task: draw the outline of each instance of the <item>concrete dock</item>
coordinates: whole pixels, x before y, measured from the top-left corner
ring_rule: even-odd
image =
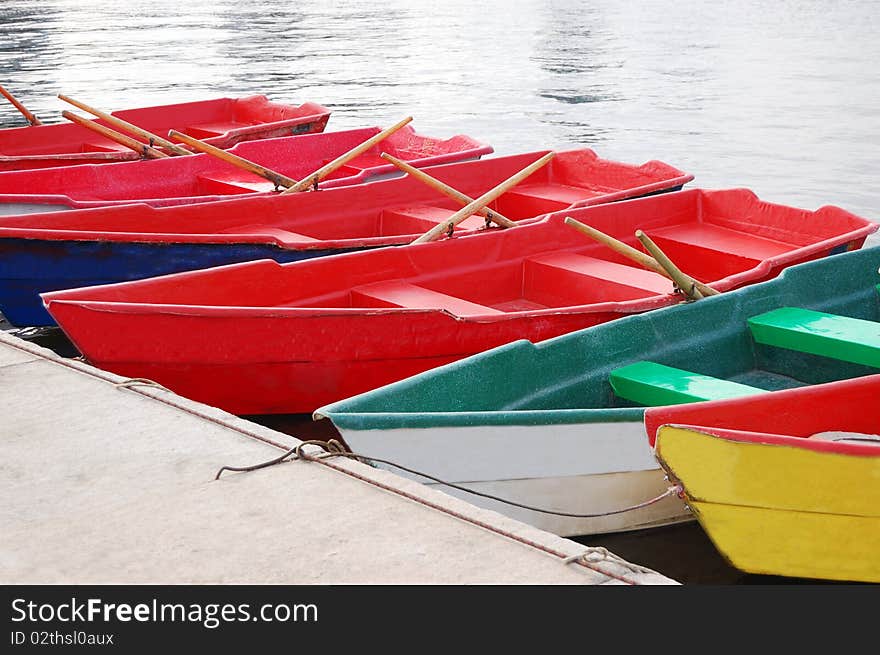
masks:
[[[295,438],[176,395],[155,385],[129,381],[0,331],[0,493],[5,501],[0,508],[0,582],[5,584],[268,583],[293,584],[679,584],[674,580],[616,556],[536,529],[396,475],[344,458],[292,460],[254,471],[217,473],[222,466],[250,466],[276,457],[299,443]],[[305,453],[320,453],[318,446],[305,446]]]

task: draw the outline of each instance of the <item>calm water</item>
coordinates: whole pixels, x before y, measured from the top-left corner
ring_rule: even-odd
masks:
[[[589,145],[603,157],[638,163],[657,158],[696,175],[691,187],[749,187],[764,199],[809,208],[831,203],[875,220],[880,219],[880,182],[877,150],[880,132],[880,39],[880,2],[760,2],[752,0],[621,3],[617,1],[480,2],[455,0],[438,4],[356,0],[327,3],[225,0],[203,3],[158,0],[109,3],[92,0],[1,0],[0,5],[0,82],[45,122],[62,122],[61,111],[70,107],[54,97],[61,92],[104,110],[258,93],[286,102],[316,101],[333,109],[328,131],[371,125],[386,126],[409,114],[417,131],[441,137],[463,132],[492,144],[498,154]],[[685,582],[743,582],[743,577],[727,568],[696,526],[600,540],[614,551]],[[0,126],[25,124],[15,108],[0,103]]]
[[[328,130],[388,124],[412,114],[415,128],[432,136],[465,133],[492,143],[498,153],[587,145],[606,157],[636,162],[659,158],[697,175],[693,184],[708,187],[747,186],[764,198],[810,208],[833,203],[869,217],[880,217],[877,144],[880,132],[879,3],[823,1],[625,2],[613,0],[524,2],[456,0],[439,3],[353,0],[325,3],[225,0],[203,3],[157,0],[110,3],[93,0],[3,0],[0,4],[0,80],[44,121],[61,122],[60,110],[71,108],[54,96],[61,92],[105,110],[230,95],[264,93],[277,101],[317,101],[334,109]],[[0,104],[0,124],[11,125],[22,121],[15,109]]]

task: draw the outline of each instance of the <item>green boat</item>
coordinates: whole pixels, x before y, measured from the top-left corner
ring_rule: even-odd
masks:
[[[660,496],[669,488],[655,459],[643,426],[644,407],[759,393],[877,373],[880,366],[879,246],[828,257],[789,268],[773,280],[689,303],[632,316],[534,344],[523,339],[318,409],[313,417],[330,419],[354,452],[386,459],[457,484],[526,505],[568,514],[603,515],[585,518],[542,513],[438,486],[440,490],[564,536],[607,533],[652,527],[692,519],[682,501],[674,494],[636,510],[618,511]]]

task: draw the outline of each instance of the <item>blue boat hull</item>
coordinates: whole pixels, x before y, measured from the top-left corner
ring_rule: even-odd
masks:
[[[144,243],[97,241],[53,241],[32,239],[0,239],[0,312],[14,326],[54,326],[55,322],[45,309],[39,294],[48,291],[120,282],[258,259],[272,259],[282,263],[347,252],[359,248],[343,249],[290,250],[267,244],[212,244]]]

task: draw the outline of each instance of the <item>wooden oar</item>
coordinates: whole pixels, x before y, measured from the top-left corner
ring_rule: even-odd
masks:
[[[423,182],[443,194],[465,205],[473,201],[472,198],[409,164],[388,154],[383,152],[380,156],[411,176]],[[477,213],[505,228],[516,227],[516,223],[496,212],[483,207]]]
[[[25,118],[31,126],[37,126],[42,125],[41,121],[31,112],[24,107],[15,97],[2,86],[0,86],[0,92]]]
[[[570,217],[566,217],[564,222],[578,231],[607,246],[622,255],[638,263],[644,267],[652,271],[668,278],[672,279],[664,268],[652,257],[634,248],[623,242],[592,227]]]
[[[511,188],[546,164],[555,156],[555,152],[549,152],[522,170],[471,202],[448,219],[440,223],[421,236],[414,240],[412,244],[422,243],[432,241],[484,207]]]
[[[195,149],[218,158],[231,164],[269,180],[277,187],[289,187],[295,185],[297,181],[267,168],[231,153],[174,130],[170,130],[168,136],[189,145]]]
[[[669,272],[653,257],[642,252],[615,238],[570,217],[566,217],[564,222],[582,233],[607,246],[613,250],[652,271],[673,280]],[[699,281],[689,278],[696,283],[696,288],[704,295],[713,295],[718,292]]]
[[[58,94],[58,98],[75,106],[115,126],[142,138],[147,139],[151,146],[158,145],[163,147],[178,155],[189,155],[194,154],[189,151],[159,136],[112,115],[93,108],[81,102],[75,100],[63,94]]]
[[[135,151],[145,157],[156,158],[167,158],[169,155],[118,132],[68,111],[63,111],[62,116],[75,123],[92,130],[102,135]]]
[[[282,194],[302,191],[314,186],[328,175],[362,153],[388,137],[411,121],[413,117],[409,116],[403,119],[394,125],[378,133],[369,139],[320,168],[300,181],[281,192]]]
[[[644,246],[654,257],[661,266],[667,271],[668,275],[685,294],[692,299],[696,300],[704,297],[708,295],[717,295],[719,292],[704,284],[700,283],[690,276],[682,272],[654,242],[641,230],[636,230],[635,235]]]

